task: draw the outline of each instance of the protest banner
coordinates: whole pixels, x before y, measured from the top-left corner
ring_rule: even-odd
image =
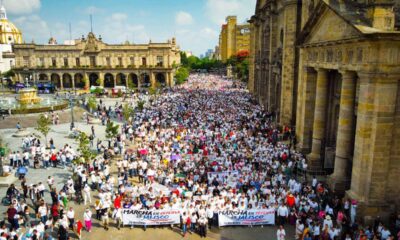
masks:
[[[275,224],[275,209],[269,208],[270,209],[265,209],[243,210],[233,210],[235,211],[230,210],[220,211],[218,213],[218,218],[219,226],[223,226],[244,225],[271,225]]]
[[[124,209],[122,212],[122,219],[124,225],[144,225],[148,226],[155,225],[163,225],[180,224],[180,214],[179,210],[140,210]]]

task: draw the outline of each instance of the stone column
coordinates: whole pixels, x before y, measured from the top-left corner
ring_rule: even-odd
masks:
[[[72,89],[75,90],[75,80],[74,76],[75,78],[75,73],[71,73],[70,76],[71,74]]]
[[[327,69],[317,69],[317,78],[316,91],[315,106],[314,115],[312,145],[311,153],[308,155],[309,165],[309,170],[318,170],[322,168],[321,162],[320,162],[322,151],[323,141],[325,141],[326,114],[327,106],[328,79],[328,73]]]
[[[166,74],[166,81],[168,86],[171,87],[171,83],[170,74],[168,71]]]
[[[101,72],[99,72],[98,76],[100,80],[100,85],[98,85],[104,87],[104,78],[105,74]]]
[[[387,189],[389,168],[392,148],[396,105],[399,76],[393,77],[387,74],[365,73],[358,73],[360,80],[356,132],[353,162],[351,187],[347,194],[348,197],[358,199],[359,205],[356,215],[364,217],[364,221],[369,217],[374,218],[377,214],[384,218],[389,215],[390,208],[386,201],[394,194]]]
[[[151,87],[155,88],[156,87],[156,83],[155,79],[154,72],[150,72],[150,77]]]
[[[119,74],[115,73],[113,74],[111,75],[113,75],[114,87],[118,86],[117,85],[117,75]]]
[[[175,85],[174,81],[174,77],[172,72],[170,72],[168,73],[170,80],[170,85],[168,86],[173,87]]]
[[[342,80],[340,100],[340,105],[338,127],[336,146],[334,173],[330,176],[329,181],[333,190],[339,193],[343,193],[348,188],[351,175],[351,158],[353,146],[352,140],[354,125],[355,89],[356,91],[356,77],[355,72],[343,71],[342,73]]]
[[[301,90],[301,94],[299,94],[298,105],[299,112],[296,125],[297,131],[298,140],[298,144],[297,149],[304,153],[308,153],[311,151],[312,137],[312,132],[314,116],[315,106],[316,82],[317,74],[315,70],[305,66],[302,70],[302,88],[299,89],[299,93]]]
[[[83,79],[85,82],[85,89],[89,90],[90,88],[90,82],[88,74],[85,72],[83,75]]]
[[[64,90],[64,86],[63,79],[64,81],[63,76],[62,74],[58,74],[58,75],[60,78],[59,77],[60,83],[60,89],[63,90]]]

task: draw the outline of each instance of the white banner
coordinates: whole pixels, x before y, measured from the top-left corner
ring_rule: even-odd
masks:
[[[153,225],[163,225],[180,224],[180,214],[179,210],[139,210],[125,209],[122,211],[123,225],[144,225],[148,226]]]
[[[219,226],[242,225],[275,225],[275,209],[270,208],[269,209],[265,209],[243,210],[238,210],[232,211],[228,210],[224,211],[219,211],[218,218]]]
[[[227,184],[228,186],[235,187],[237,183],[237,181],[240,177],[240,175],[238,171],[236,169],[235,171],[231,171],[215,172],[209,172],[207,173],[208,183],[211,184],[214,179],[217,178],[217,180],[223,184]]]

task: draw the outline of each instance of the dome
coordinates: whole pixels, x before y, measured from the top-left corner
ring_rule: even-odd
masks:
[[[11,44],[15,43],[19,44],[23,43],[21,31],[12,23],[7,19],[6,11],[4,7],[5,6],[1,6],[0,11],[0,44]]]

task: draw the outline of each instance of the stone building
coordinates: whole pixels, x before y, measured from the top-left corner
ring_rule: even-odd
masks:
[[[295,121],[298,149],[307,154],[309,165],[309,171],[314,172],[330,169],[334,173],[329,177],[328,182],[334,190],[359,201],[357,213],[365,222],[377,215],[384,217],[400,208],[400,189],[397,184],[397,178],[400,174],[400,15],[399,7],[392,0],[372,1],[328,0],[278,1],[258,0],[256,14],[250,22],[256,30],[252,45],[255,53],[253,78],[249,83],[249,88],[260,101],[269,109],[278,109],[291,108],[291,122]],[[271,78],[271,65],[276,66],[282,73],[281,79]],[[280,90],[271,93],[270,86],[271,82],[276,85],[280,84]],[[269,42],[272,38],[265,37],[265,31],[271,34],[281,41]],[[283,13],[286,24],[276,20]],[[281,112],[280,122],[285,123],[285,118]],[[302,19],[293,25],[290,20]],[[286,39],[288,33],[292,33],[295,29],[295,34]],[[269,27],[264,26],[269,19]],[[281,46],[282,56],[278,55]],[[293,67],[293,71],[284,65]],[[285,46],[292,50],[285,51]],[[286,98],[293,99],[285,102]],[[282,36],[277,38],[274,34]]]
[[[224,62],[231,57],[235,55],[240,51],[244,50],[249,51],[250,49],[250,24],[237,24],[237,16],[228,16],[226,19],[226,24],[222,24],[221,32],[219,38],[219,55],[221,56],[218,58]]]
[[[295,117],[296,97],[297,71],[296,64],[298,61],[294,42],[300,30],[297,24],[300,20],[299,7],[298,1],[276,0],[272,1],[268,0],[258,0],[255,14],[249,21],[252,26],[253,31],[251,44],[252,48],[250,51],[254,59],[250,63],[250,73],[251,77],[249,81],[250,89],[267,111],[274,113],[278,122],[282,124],[289,124],[294,125]]]
[[[14,44],[13,49],[15,54],[16,62],[14,69],[16,76],[16,81],[23,82],[27,80],[40,81],[50,81],[56,85],[58,89],[71,89],[88,88],[92,86],[102,86],[106,88],[111,88],[115,86],[129,86],[144,87],[155,86],[157,82],[163,85],[167,85],[171,86],[174,84],[173,77],[175,65],[180,64],[180,51],[174,38],[165,43],[158,43],[138,44],[130,44],[128,41],[124,44],[107,44],[102,41],[101,37],[97,38],[91,31],[88,36],[75,41],[74,44],[66,45],[57,44],[56,40],[52,38],[47,45],[31,44]]]

